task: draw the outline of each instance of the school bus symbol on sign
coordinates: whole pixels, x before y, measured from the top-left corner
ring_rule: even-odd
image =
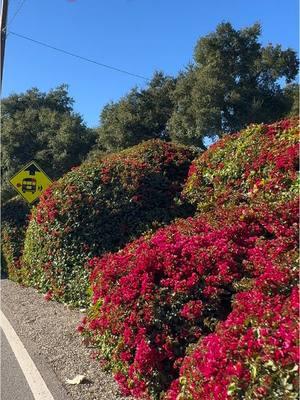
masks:
[[[46,174],[34,161],[32,161],[25,166],[15,175],[10,179],[10,182],[17,192],[22,195],[25,200],[30,204],[37,200],[42,193],[52,182],[50,178]]]

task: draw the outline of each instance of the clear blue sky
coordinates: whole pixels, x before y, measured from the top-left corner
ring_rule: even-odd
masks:
[[[237,28],[248,26],[257,21],[261,22],[263,29],[261,40],[263,44],[278,43],[298,50],[298,39],[299,19],[298,0],[61,0],[26,0],[22,8],[8,28],[13,31],[70,51],[95,60],[148,77],[156,70],[162,70],[169,75],[175,75],[192,60],[194,46],[198,38],[214,30],[217,24],[223,21],[229,21]],[[23,92],[34,86],[45,92],[62,83],[69,84],[71,96],[75,99],[75,110],[79,112],[90,127],[98,124],[100,111],[107,102],[118,99],[134,86],[144,86],[145,82],[139,79],[108,70],[73,58],[16,37],[9,34],[7,41],[3,88],[3,97],[15,92]],[[10,0],[9,22],[22,0]]]

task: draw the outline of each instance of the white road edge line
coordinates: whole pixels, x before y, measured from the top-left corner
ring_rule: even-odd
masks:
[[[35,400],[54,400],[54,399],[46,384],[27,351],[16,333],[10,323],[0,309],[0,325],[20,366],[23,373],[32,392],[33,396]]]

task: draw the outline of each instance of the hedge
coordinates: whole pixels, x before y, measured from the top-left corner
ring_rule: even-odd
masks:
[[[195,349],[185,358],[181,371],[181,376],[179,380],[174,381],[166,397],[169,400],[234,400],[243,399],[256,400],[261,399],[265,400],[298,399],[299,377],[298,371],[299,359],[299,335],[298,331],[299,309],[299,292],[295,286],[288,297],[278,295],[270,297],[255,289],[244,293],[239,293],[236,297],[233,310],[225,322],[220,323],[215,332],[200,340]]]
[[[7,274],[10,279],[18,282],[22,282],[22,274],[20,261],[20,257],[22,256],[25,234],[26,228],[28,224],[28,219],[30,211],[30,207],[21,197],[17,196],[4,203],[1,208],[1,257],[2,265],[1,272]]]
[[[86,260],[96,255],[100,255],[107,251],[117,250],[126,243],[149,230],[153,230],[179,216],[184,216],[191,212],[191,208],[179,205],[178,199],[194,153],[186,147],[157,140],[152,140],[129,149],[83,165],[73,170],[52,185],[42,196],[38,205],[33,211],[30,224],[27,231],[24,249],[23,264],[27,274],[26,283],[46,292],[48,298],[53,298],[79,306],[86,304],[88,297],[87,291],[89,271],[84,266]]]
[[[263,296],[286,296],[297,281],[297,236],[298,203],[293,201],[276,207],[272,210],[268,204],[256,208],[245,205],[229,209],[224,208],[205,216],[181,220],[157,231],[154,235],[142,237],[126,246],[123,250],[90,260],[88,265],[94,269],[90,279],[93,295],[93,303],[78,329],[84,335],[86,342],[97,348],[99,357],[112,369],[123,392],[138,397],[159,399],[162,395],[178,377],[180,366],[189,346],[213,332],[218,322],[226,319],[231,311],[231,303],[236,293],[256,288]]]
[[[192,204],[196,206],[200,212],[233,204],[252,203],[263,201],[268,203],[286,201],[293,198],[298,192],[297,182],[299,161],[299,149],[298,145],[299,135],[299,123],[297,119],[279,121],[271,125],[252,125],[240,133],[226,136],[217,142],[193,162],[189,171],[189,177],[183,191],[183,197]]]

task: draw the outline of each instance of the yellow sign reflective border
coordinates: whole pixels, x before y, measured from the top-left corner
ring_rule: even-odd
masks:
[[[34,202],[39,198],[43,191],[49,187],[52,182],[51,180],[42,169],[38,166],[36,162],[32,161],[26,165],[15,175],[9,180],[11,184],[18,193],[22,195],[25,200],[30,204]]]

